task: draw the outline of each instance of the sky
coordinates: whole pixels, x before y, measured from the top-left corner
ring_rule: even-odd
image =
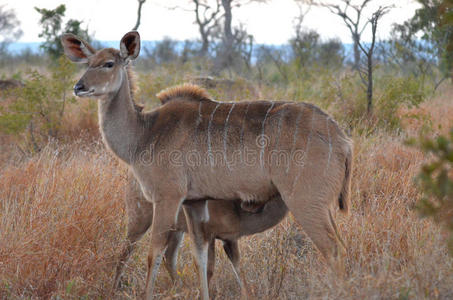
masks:
[[[52,9],[61,4],[66,4],[66,19],[73,18],[83,21],[95,39],[103,41],[114,41],[118,40],[135,25],[138,4],[137,0],[42,0],[38,1],[18,0],[0,0],[0,4],[7,8],[14,9],[20,22],[23,34],[19,42],[38,42],[42,40],[38,37],[41,29],[38,24],[39,14],[35,11],[34,6],[42,8]],[[271,0],[266,4],[252,3],[236,8],[233,12],[233,21],[236,26],[240,23],[244,24],[249,33],[253,34],[256,43],[269,44],[285,44],[294,34],[295,17],[299,14],[299,9],[294,0]],[[199,37],[198,29],[194,21],[194,15],[190,0],[147,0],[142,9],[142,18],[139,32],[143,40],[160,40],[164,37],[170,37],[177,40],[194,39]],[[341,18],[334,15],[324,8],[312,7],[307,14],[303,23],[304,27],[317,30],[323,39],[332,38],[339,38],[345,43],[352,43],[349,32]],[[391,4],[395,6],[391,12],[383,18],[378,28],[378,38],[387,38],[393,23],[401,23],[411,17],[418,6],[413,0],[375,0],[371,3],[368,13],[380,5]],[[369,27],[364,33],[362,37],[365,42],[370,40]]]

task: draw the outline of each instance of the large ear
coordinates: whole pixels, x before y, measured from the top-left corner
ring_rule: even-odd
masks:
[[[88,58],[96,52],[93,47],[88,44],[87,42],[72,34],[69,33],[62,35],[61,40],[62,46],[63,44],[64,51],[66,55],[71,61],[79,63],[84,63],[88,62]]]
[[[120,45],[120,49],[121,57],[127,62],[130,60],[134,60],[139,55],[140,49],[140,36],[138,32],[136,31],[131,31],[127,33],[126,33],[121,40]]]

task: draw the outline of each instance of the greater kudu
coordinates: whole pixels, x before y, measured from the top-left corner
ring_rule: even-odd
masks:
[[[131,94],[127,63],[138,56],[140,49],[140,38],[138,32],[128,32],[122,39],[119,51],[109,48],[96,51],[86,42],[68,33],[61,38],[67,56],[74,61],[88,64],[88,69],[74,88],[76,95],[99,98],[99,119],[102,136],[107,147],[120,159],[129,165],[139,183],[147,200],[153,203],[154,218],[152,223],[151,246],[148,258],[147,297],[152,298],[155,278],[164,252],[168,245],[168,237],[177,222],[178,214],[183,201],[206,199],[242,200],[248,203],[265,203],[278,194],[302,227],[329,263],[337,257],[339,245],[331,210],[335,202],[343,213],[348,211],[352,156],[351,143],[334,120],[314,105],[303,103],[264,101],[226,103],[214,101],[202,90],[194,86],[183,86],[170,89],[158,95],[163,105],[149,112],[142,113],[135,108]],[[209,219],[208,209],[192,209],[188,206],[183,206],[190,235],[196,241],[197,226]],[[208,243],[195,245],[197,264],[206,275]],[[206,276],[202,281],[203,299],[209,299]]]

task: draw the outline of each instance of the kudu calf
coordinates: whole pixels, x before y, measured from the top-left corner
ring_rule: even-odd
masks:
[[[62,40],[66,55],[73,61],[88,64],[88,69],[74,88],[76,95],[98,97],[100,128],[105,144],[120,159],[129,165],[147,200],[153,203],[153,215],[150,252],[148,258],[147,297],[152,298],[155,279],[172,230],[176,225],[181,206],[184,201],[209,199],[240,200],[249,203],[265,203],[278,195],[329,263],[337,257],[339,245],[331,210],[336,203],[343,212],[348,211],[352,153],[350,141],[331,118],[315,106],[305,103],[263,101],[227,103],[214,101],[202,90],[193,86],[185,86],[169,89],[158,95],[163,105],[149,112],[142,113],[135,108],[131,93],[127,64],[138,56],[140,49],[140,38],[138,32],[129,32],[121,39],[119,51],[109,48],[96,51],[88,44],[79,38],[69,34],[63,35]],[[209,214],[205,204],[205,209],[193,209],[189,206],[183,206],[190,235],[196,241],[199,224],[209,220]],[[208,243],[195,246],[197,263],[206,275]],[[209,299],[206,276],[202,281],[203,299]]]
[[[239,265],[240,259],[240,254],[238,246],[238,239],[243,236],[250,235],[265,231],[276,225],[286,216],[287,208],[279,196],[278,196],[261,206],[258,211],[253,213],[242,210],[240,200],[233,201],[223,200],[210,200],[192,201],[185,204],[192,207],[191,212],[204,208],[204,201],[207,201],[208,212],[210,217],[208,221],[197,226],[196,236],[198,245],[208,243],[207,266],[207,279],[208,285],[215,269],[215,238],[223,241],[223,247],[232,265],[235,276],[241,288],[241,292],[244,298],[248,298],[247,284]],[[135,249],[136,244],[150,227],[153,219],[153,205],[144,198],[137,182],[129,175],[126,197],[126,208],[128,216],[128,223],[127,238],[118,262],[115,279],[115,288],[119,286],[122,270],[131,253]],[[173,281],[176,277],[176,266],[178,250],[183,235],[187,230],[186,219],[181,211],[174,231],[169,234],[168,246],[164,256],[164,265]],[[205,274],[200,274],[200,278],[204,278]]]

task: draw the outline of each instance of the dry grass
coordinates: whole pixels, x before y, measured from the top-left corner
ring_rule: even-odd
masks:
[[[355,144],[354,174],[352,199],[353,209],[349,217],[337,216],[340,233],[348,247],[345,273],[342,277],[332,273],[326,268],[317,251],[290,216],[273,230],[241,240],[242,262],[252,292],[259,299],[453,299],[453,258],[448,255],[445,242],[446,236],[439,226],[419,217],[412,207],[420,196],[412,181],[424,159],[422,153],[402,145],[403,138],[385,133],[377,133],[370,137],[354,136]],[[90,143],[77,141],[67,145],[50,144],[42,152],[31,157],[18,159],[11,156],[1,164],[0,181],[0,299],[32,298],[37,299],[110,298],[108,294],[113,275],[113,264],[125,235],[125,215],[123,203],[126,169],[107,153],[100,142]],[[178,268],[180,279],[173,285],[162,267],[158,280],[156,293],[163,299],[195,299],[198,295],[198,281],[187,238],[181,250]],[[119,299],[136,299],[143,290],[146,273],[146,257],[149,240],[148,235],[141,242],[125,271],[123,288],[114,296]],[[218,299],[239,298],[239,290],[226,257],[218,244],[216,273],[212,282],[212,293]],[[419,108],[432,121],[435,132],[439,131],[437,123],[444,128],[453,126],[453,103],[450,90]],[[408,131],[415,133],[424,123],[408,122]]]
[[[430,101],[422,103],[418,108],[406,109],[402,108],[399,112],[400,117],[403,119],[403,123],[406,132],[410,135],[417,135],[420,130],[428,128],[433,130],[432,134],[447,134],[452,126],[453,112],[453,89],[449,86],[442,86],[442,89],[436,97]]]
[[[1,231],[0,246],[0,298],[32,297],[47,298],[56,294],[64,295],[68,291],[77,294],[98,295],[104,288],[98,283],[107,282],[110,270],[109,266],[115,254],[116,246],[120,242],[123,223],[118,217],[122,212],[122,176],[123,170],[97,145],[87,148],[81,145],[73,145],[70,150],[65,146],[49,145],[40,154],[15,165],[10,165],[2,169],[0,184],[0,224]]]

